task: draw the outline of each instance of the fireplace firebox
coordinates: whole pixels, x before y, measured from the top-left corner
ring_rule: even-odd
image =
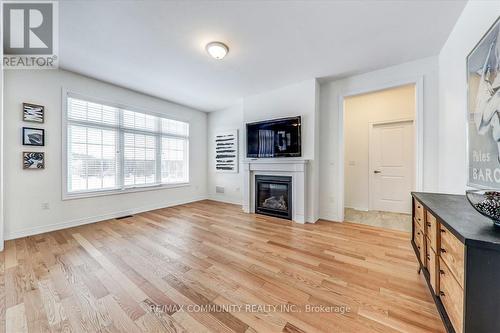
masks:
[[[292,177],[282,176],[275,176],[255,175],[255,212],[258,213],[292,220]]]

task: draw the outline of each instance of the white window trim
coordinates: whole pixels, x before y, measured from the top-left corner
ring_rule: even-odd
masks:
[[[97,98],[72,91],[66,88],[62,88],[62,171],[62,200],[67,200],[105,196],[149,191],[153,191],[191,186],[190,168],[191,166],[191,151],[190,146],[191,124],[189,120],[183,119],[164,113],[147,111],[141,108],[114,102],[111,102],[101,98]],[[186,122],[189,126],[189,134],[187,138],[187,177],[188,181],[186,182],[138,185],[111,189],[88,190],[73,192],[68,192],[68,121],[68,97],[78,98],[87,101],[127,110],[138,112],[172,120]],[[158,137],[183,138],[187,137],[167,134],[163,134]],[[95,127],[107,128],[107,126],[100,124]],[[140,130],[134,130],[135,133],[140,133]],[[144,131],[145,134],[153,134],[150,132]],[[78,121],[72,121],[72,123],[78,123]],[[161,173],[161,170],[156,171]]]

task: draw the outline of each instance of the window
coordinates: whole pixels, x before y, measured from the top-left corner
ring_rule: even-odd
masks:
[[[187,123],[127,109],[88,101],[72,95],[67,96],[67,148],[67,194],[74,195],[95,192],[131,190],[135,188],[187,183],[189,179],[188,170],[189,124]]]

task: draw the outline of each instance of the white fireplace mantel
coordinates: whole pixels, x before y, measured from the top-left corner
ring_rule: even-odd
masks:
[[[255,175],[286,176],[292,177],[292,220],[299,223],[305,223],[306,219],[306,206],[307,176],[309,160],[290,158],[282,158],[278,159],[261,159],[247,160],[243,161],[243,174],[244,178],[243,189],[243,211],[247,213],[255,213]]]

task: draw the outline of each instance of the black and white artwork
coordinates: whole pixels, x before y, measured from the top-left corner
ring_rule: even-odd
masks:
[[[215,166],[217,172],[236,173],[238,172],[238,130],[231,130],[227,131],[219,132],[215,137],[215,157],[216,161]]]
[[[23,121],[39,123],[44,123],[44,106],[27,103],[23,103]]]
[[[42,152],[23,152],[23,169],[43,169],[45,168],[45,164],[44,153]]]
[[[23,145],[36,146],[44,146],[45,142],[45,140],[44,129],[23,127],[22,131],[23,141]]]
[[[500,25],[498,19],[487,32],[467,57],[467,78],[468,92],[467,119],[468,139],[467,143],[468,169],[468,186],[486,189],[500,189],[500,58]]]

